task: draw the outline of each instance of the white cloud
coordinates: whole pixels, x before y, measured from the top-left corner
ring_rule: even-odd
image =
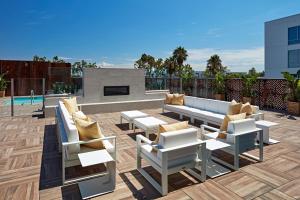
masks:
[[[99,63],[97,63],[98,68],[99,67],[104,68],[132,68],[130,69],[134,68],[134,64],[132,63],[110,63],[103,61]]]
[[[80,58],[66,57],[60,56],[57,58],[65,60],[78,61],[84,60],[86,61],[90,61],[93,59],[87,58]]]
[[[188,53],[188,58],[187,63],[191,64],[195,70],[204,70],[206,66],[208,60],[212,55],[217,54],[219,55],[222,61],[223,65],[228,66],[230,70],[235,72],[240,71],[247,71],[254,66],[257,70],[262,71],[264,64],[264,47],[256,47],[258,48],[240,49],[215,49],[211,48],[195,49],[187,49]]]

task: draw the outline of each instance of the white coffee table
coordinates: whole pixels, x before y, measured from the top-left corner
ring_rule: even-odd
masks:
[[[152,133],[157,133],[158,131],[159,125],[163,125],[168,123],[166,122],[161,120],[154,117],[146,117],[142,118],[138,118],[133,120],[133,128],[135,133],[135,128],[137,127],[145,131],[145,134],[147,138],[149,138],[149,134]]]
[[[211,177],[209,178],[214,178],[228,173],[232,171],[231,170],[227,168],[226,168],[219,164],[213,161],[212,155],[212,151],[222,149],[230,146],[229,144],[213,139],[208,139],[210,140],[205,140],[206,144],[207,154],[207,166],[206,170],[207,176]]]
[[[128,121],[129,123],[129,129],[132,129],[133,127],[133,120],[137,118],[146,117],[149,115],[147,114],[137,110],[133,110],[131,111],[127,111],[121,112],[120,121],[121,125],[122,123],[122,119],[124,119]]]
[[[95,151],[94,151],[83,153],[78,154],[79,159],[82,166],[82,167],[86,167],[99,164],[103,164],[102,163],[106,165],[106,171],[104,172],[98,173],[96,174],[90,179],[79,182],[78,185],[81,195],[82,199],[87,199],[114,191],[115,187],[116,171],[116,165],[115,161],[109,153],[105,150],[97,150]]]
[[[280,142],[276,140],[270,138],[269,133],[270,126],[271,127],[278,125],[278,123],[268,121],[264,120],[258,120],[260,121],[256,121],[255,123],[257,127],[257,128],[261,128],[263,131],[263,142],[267,144],[275,144]],[[256,139],[259,141],[259,138]]]

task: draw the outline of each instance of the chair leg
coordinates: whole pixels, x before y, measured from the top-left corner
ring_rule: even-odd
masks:
[[[234,170],[239,170],[239,155],[236,151],[234,154]]]
[[[162,196],[164,196],[168,194],[168,174],[166,173],[162,173],[161,176],[161,182],[162,192]]]

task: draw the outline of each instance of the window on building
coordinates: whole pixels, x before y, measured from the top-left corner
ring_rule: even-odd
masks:
[[[289,45],[294,44],[300,44],[300,26],[294,26],[296,27],[292,27],[288,28],[288,43]]]
[[[289,50],[288,53],[288,68],[300,68],[300,49],[296,49],[298,50]]]

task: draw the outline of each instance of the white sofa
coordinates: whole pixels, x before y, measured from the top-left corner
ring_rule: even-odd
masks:
[[[224,118],[227,113],[230,103],[231,102],[210,99],[194,97],[190,96],[185,96],[184,99],[184,105],[180,106],[181,105],[176,105],[164,104],[163,107],[163,112],[168,111],[170,111],[179,114],[181,119],[184,116],[190,117],[192,123],[193,123],[195,118],[202,121],[206,124],[209,123],[217,125],[221,125],[222,122]],[[264,114],[260,111],[258,106],[254,106],[255,110],[253,114],[247,117],[252,118],[256,119],[254,120],[259,120],[264,118]]]
[[[62,174],[63,184],[66,184],[77,181],[76,179],[72,180],[65,180],[65,168],[80,165],[80,162],[77,154],[91,151],[95,151],[96,149],[89,148],[81,145],[84,144],[102,140],[106,149],[111,155],[115,160],[116,156],[115,141],[116,137],[114,136],[107,137],[85,141],[80,141],[78,131],[72,118],[72,117],[67,110],[63,102],[59,100],[56,110],[56,118],[57,134],[59,145],[59,151],[62,152]]]
[[[189,128],[181,130],[162,133],[160,135],[159,143],[157,146],[159,147],[157,151],[152,151],[152,141],[145,137],[141,135],[137,135],[137,169],[162,195],[166,195],[168,192],[168,175],[176,173],[182,170],[186,170],[194,176],[204,182],[206,178],[206,144],[202,141],[197,138],[197,129],[193,128]],[[149,164],[161,174],[161,185],[154,180],[141,166],[141,159],[145,159],[147,162]],[[201,176],[193,170],[188,170],[192,168],[201,168]]]
[[[233,121],[229,122],[227,131],[227,135],[226,139],[222,139],[218,137],[220,130],[216,128],[205,125],[201,125],[201,139],[206,140],[211,139],[215,139],[230,145],[229,147],[222,149],[228,153],[232,154],[234,157],[234,161],[233,165],[227,163],[222,160],[215,158],[212,159],[227,166],[235,170],[239,170],[239,156],[241,154],[257,161],[263,161],[263,142],[257,143],[257,136],[262,142],[263,134],[262,129],[256,128],[255,119],[242,119],[244,120]],[[256,149],[258,147],[259,149],[259,157],[253,156],[245,152]],[[207,129],[214,132],[206,132],[205,129]]]

